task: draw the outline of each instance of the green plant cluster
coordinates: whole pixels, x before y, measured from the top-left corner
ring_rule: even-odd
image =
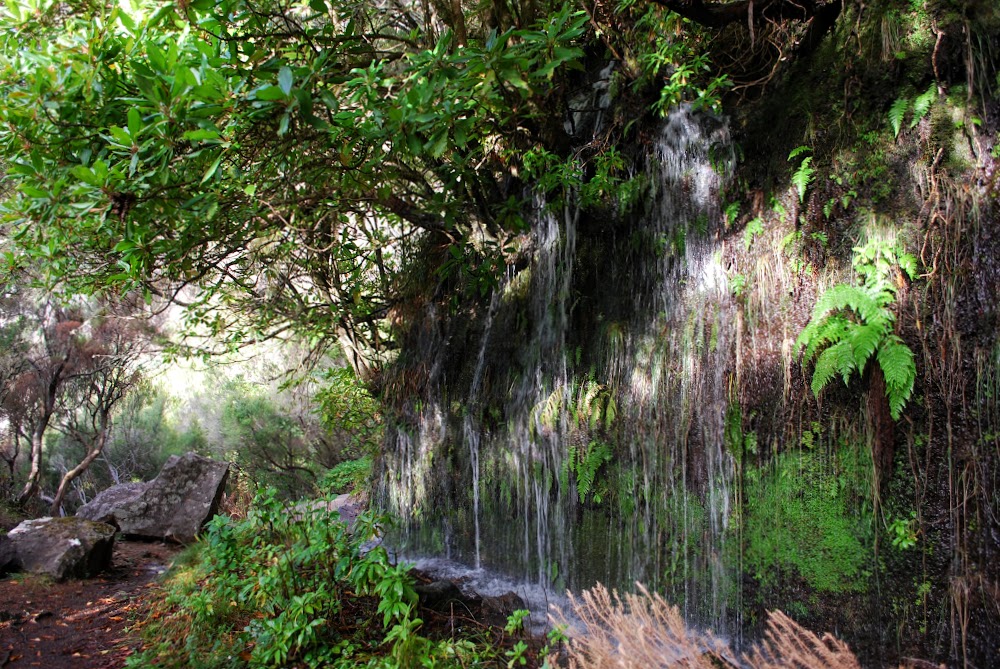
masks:
[[[245,519],[217,516],[210,524],[201,542],[188,551],[189,563],[172,568],[165,585],[166,595],[143,627],[147,649],[129,659],[128,667],[218,668],[223,667],[455,667],[500,666],[525,657],[527,648],[505,651],[505,642],[492,647],[476,637],[452,637],[435,642],[419,634],[423,622],[417,615],[417,598],[409,565],[393,563],[382,545],[370,547],[370,539],[380,535],[386,519],[366,511],[350,528],[320,507],[287,507],[273,489],[257,495]]]
[[[916,259],[895,244],[873,240],[854,249],[854,269],[861,280],[860,284],[837,284],[829,289],[817,300],[811,320],[797,339],[796,347],[804,350],[805,361],[815,361],[811,387],[817,396],[835,376],[840,376],[846,385],[854,373],[862,374],[869,361],[874,357],[885,379],[886,394],[892,419],[898,419],[913,390],[916,374],[914,353],[894,331],[895,315],[892,309],[903,273],[910,279],[916,278]]]
[[[821,592],[855,592],[865,590],[869,552],[866,548],[867,534],[864,511],[859,514],[858,489],[863,486],[866,471],[855,460],[863,456],[846,452],[835,462],[827,461],[823,453],[811,451],[783,453],[774,460],[771,470],[751,469],[747,472],[746,495],[747,499],[744,535],[746,542],[745,569],[765,586],[777,584],[782,571],[797,573],[812,588]]]
[[[350,450],[354,455],[362,456],[376,452],[383,438],[384,426],[382,418],[382,406],[350,368],[344,367],[336,367],[324,372],[321,377],[324,386],[312,397],[321,423],[330,433],[338,433],[348,436],[350,443]]]
[[[347,493],[358,494],[365,490],[371,479],[373,463],[371,455],[352,460],[345,460],[324,473],[319,485],[321,490],[337,494]]]

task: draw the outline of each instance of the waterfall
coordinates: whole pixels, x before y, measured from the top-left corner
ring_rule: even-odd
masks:
[[[667,593],[691,620],[725,633],[730,622],[729,596],[738,590],[728,550],[734,464],[725,444],[725,426],[735,345],[736,314],[720,252],[719,176],[712,162],[725,164],[730,152],[725,122],[682,107],[666,118],[647,163],[645,203],[636,213],[606,224],[567,201],[556,206],[534,196],[531,232],[523,241],[531,262],[510,273],[483,310],[463,327],[462,355],[447,326],[426,326],[418,351],[436,373],[419,401],[413,400],[389,438],[382,504],[404,519],[404,529],[395,540],[404,556],[441,555],[559,591],[587,587],[599,582],[627,588],[638,579]],[[575,115],[572,127],[594,129],[600,124]],[[440,315],[429,312],[426,322],[440,322]],[[606,97],[606,86],[593,94]]]

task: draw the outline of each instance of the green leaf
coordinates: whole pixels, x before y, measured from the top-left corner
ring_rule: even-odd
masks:
[[[280,87],[271,85],[257,90],[254,94],[254,96],[257,100],[266,101],[284,100],[287,96],[286,94]]]
[[[863,369],[865,364],[875,351],[882,339],[885,332],[884,327],[877,323],[868,323],[870,324],[859,325],[851,329],[849,340],[853,355],[855,366],[859,369]]]
[[[220,135],[218,131],[213,129],[199,129],[195,130],[187,131],[183,134],[183,138],[190,141],[199,141],[220,139]]]
[[[897,260],[900,267],[906,274],[910,280],[914,280],[916,278],[918,270],[918,266],[916,257],[908,253],[903,253],[898,256]]]
[[[293,83],[293,75],[291,69],[286,66],[280,68],[278,75],[278,85],[280,89],[284,94],[286,96],[290,95]]]
[[[120,127],[116,126],[112,126],[109,131],[115,141],[120,144],[126,146],[130,146],[133,144],[133,140],[127,131]]]
[[[520,72],[512,68],[506,68],[500,72],[500,78],[525,94],[529,94],[531,90],[529,84],[525,81]]]
[[[206,171],[200,183],[203,184],[205,183],[214,176],[220,165],[223,156],[221,152],[218,156],[209,167]]]
[[[129,133],[133,139],[140,134],[142,127],[142,120],[141,115],[138,109],[133,106],[128,112],[128,123]]]
[[[11,16],[18,24],[24,20],[20,4],[17,0],[6,0],[6,5]]]
[[[433,137],[427,142],[427,149],[432,157],[437,158],[441,157],[448,145],[448,135],[446,129],[442,129]]]
[[[71,174],[87,184],[94,186],[99,186],[101,185],[100,181],[92,169],[82,165],[74,166],[70,171]]]
[[[898,389],[905,395],[904,401],[908,398],[916,377],[916,369],[913,351],[896,335],[890,335],[879,349],[878,362],[884,374],[887,386]]]

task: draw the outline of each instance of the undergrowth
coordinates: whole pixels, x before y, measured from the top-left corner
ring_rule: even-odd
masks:
[[[142,652],[129,658],[128,667],[240,668],[247,667],[444,667],[505,667],[516,660],[519,667],[536,654],[522,642],[514,642],[520,631],[512,626],[500,639],[483,637],[481,628],[467,634],[424,634],[424,621],[419,617],[413,577],[407,564],[393,564],[384,548],[372,541],[380,535],[386,519],[366,511],[349,527],[323,509],[288,508],[272,489],[258,495],[245,519],[218,516],[210,523],[201,542],[180,556],[165,579],[162,598],[151,607],[148,617],[137,625],[146,644]]]

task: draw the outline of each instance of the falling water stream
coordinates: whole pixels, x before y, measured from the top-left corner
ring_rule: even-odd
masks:
[[[454,363],[449,336],[441,327],[428,327],[419,348],[429,357],[432,387],[391,432],[383,504],[404,518],[404,530],[396,540],[401,556],[412,559],[449,558],[448,569],[463,563],[481,579],[505,575],[514,590],[545,592],[544,599],[601,582],[621,588],[640,580],[667,592],[691,620],[725,633],[731,616],[728,602],[733,576],[724,558],[731,506],[733,463],[723,444],[729,370],[734,347],[734,306],[717,250],[719,166],[730,153],[726,122],[682,107],[666,118],[647,163],[644,202],[595,255],[592,231],[598,225],[570,201],[555,206],[535,196],[527,267],[511,272],[479,315],[474,344],[465,346],[465,362]],[[607,83],[595,86],[587,104],[598,111],[592,123],[577,113],[571,127],[595,133],[608,102]]]

